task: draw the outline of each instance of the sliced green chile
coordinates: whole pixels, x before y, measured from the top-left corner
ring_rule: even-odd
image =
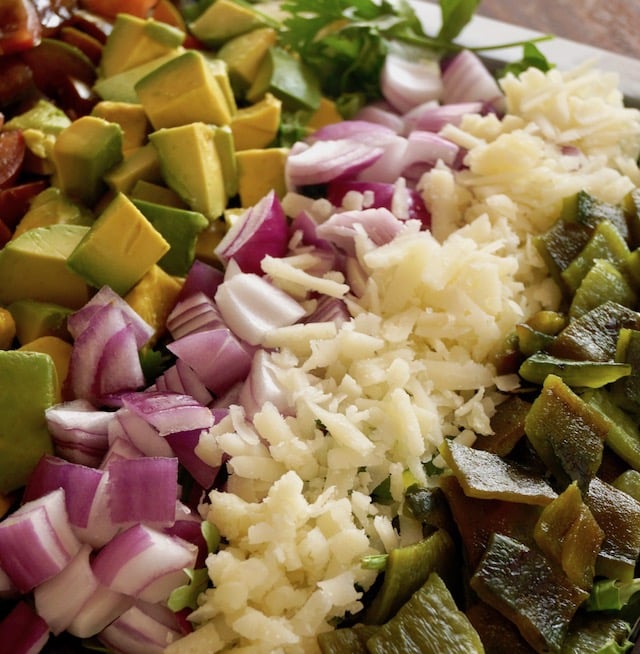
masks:
[[[336,629],[331,631],[321,633],[318,637],[318,644],[322,654],[369,654],[366,644],[368,638],[372,636],[378,628],[374,626],[357,625],[352,627]]]
[[[537,549],[501,534],[493,534],[483,557],[470,582],[472,588],[483,601],[492,606],[515,624],[526,641],[538,652],[560,652],[571,621],[580,605],[588,596],[587,592],[570,583],[559,567],[555,566]]]
[[[460,611],[446,585],[436,573],[432,573],[424,584],[398,612],[395,616],[381,627],[367,640],[367,648],[371,654],[484,654],[485,650],[478,634],[464,613]]]
[[[601,464],[604,444],[610,425],[599,412],[589,405],[574,392],[557,375],[548,375],[538,396],[534,401],[525,421],[525,429],[527,436],[541,459],[560,483],[564,484],[576,480],[581,489],[586,488],[589,482],[596,474]]]
[[[640,502],[640,472],[633,469],[629,469],[620,474],[613,482],[614,487],[626,493],[632,497],[637,501]]]
[[[494,414],[491,419],[492,434],[488,436],[480,436],[473,445],[478,449],[493,453],[503,457],[511,453],[514,448],[525,434],[524,428],[526,416],[532,404],[517,395],[511,395],[505,401],[498,405]]]
[[[602,615],[579,615],[572,625],[562,647],[561,654],[593,654],[599,652],[622,652],[632,648],[632,644],[627,639],[629,628],[628,623],[618,617]],[[609,646],[613,649],[605,649]]]

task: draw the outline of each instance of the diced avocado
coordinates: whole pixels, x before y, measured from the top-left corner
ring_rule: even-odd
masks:
[[[109,77],[130,69],[166,54],[170,51],[182,45],[186,35],[180,30],[163,22],[141,18],[131,15],[122,13],[117,15],[110,33],[103,48],[100,66],[100,72],[103,77]]]
[[[188,50],[183,54],[159,67],[136,83],[135,90],[154,129],[169,128],[195,122],[202,122],[217,125],[229,124],[236,106],[229,106],[228,96],[204,56],[196,50]]]
[[[67,266],[94,287],[99,288],[106,285],[120,295],[127,293],[162,256],[168,251],[170,246],[167,242],[128,198],[123,193],[118,193],[102,212],[67,259]]]
[[[68,374],[69,366],[73,347],[70,343],[58,337],[45,335],[31,341],[20,347],[19,351],[40,353],[51,356],[56,372],[56,390],[55,403],[62,401],[62,390]]]
[[[244,96],[254,80],[263,61],[271,48],[277,42],[277,32],[273,28],[263,27],[235,37],[225,43],[217,53],[217,57],[227,64],[231,83],[235,91],[240,97]]]
[[[219,219],[212,222],[209,227],[199,234],[196,244],[196,258],[209,264],[215,266],[221,266],[220,260],[215,253],[215,249],[223,238],[227,230],[226,225],[224,220]]]
[[[166,54],[130,69],[108,77],[99,79],[96,81],[93,87],[94,92],[103,100],[138,104],[139,100],[135,88],[136,83],[155,69],[174,58],[178,57],[184,52],[184,48],[176,48]]]
[[[268,92],[264,98],[255,104],[240,108],[233,118],[230,125],[234,140],[235,151],[264,148],[271,144],[276,138],[281,118],[281,101]]]
[[[167,185],[177,193],[192,210],[202,213],[211,221],[222,215],[228,201],[222,158],[217,150],[216,135],[216,127],[202,122],[196,122],[177,127],[161,129],[151,134],[149,138],[158,151],[163,176]]]
[[[225,61],[210,53],[204,52],[202,54],[205,59],[227,102],[231,116],[233,117],[237,111],[237,106],[236,99],[229,75],[228,67]]]
[[[229,126],[219,126],[214,128],[214,143],[221,163],[225,192],[229,198],[233,197],[238,192],[238,176],[236,154],[234,144],[233,134]]]
[[[4,350],[10,348],[16,336],[16,324],[13,316],[9,310],[5,308],[0,308],[0,349]]]
[[[89,300],[89,290],[85,281],[66,266],[66,259],[89,230],[87,226],[57,224],[32,229],[6,244],[0,252],[0,303],[7,305],[15,301],[28,298],[45,302],[50,302],[77,309]]]
[[[155,264],[143,277],[126,295],[124,299],[145,322],[154,328],[154,334],[148,344],[152,346],[165,331],[167,319],[175,304],[183,284]]]
[[[41,98],[32,108],[22,113],[15,116],[4,124],[3,129],[19,129],[23,130],[32,129],[39,130],[46,134],[57,134],[67,127],[71,124],[71,120],[64,112],[51,102]]]
[[[49,187],[40,193],[33,199],[29,208],[16,227],[13,237],[14,239],[30,229],[56,224],[67,224],[89,226],[93,221],[93,214],[84,206],[72,201],[58,187]]]
[[[186,275],[194,260],[196,243],[198,234],[208,227],[209,221],[201,213],[197,212],[169,207],[145,201],[133,200],[134,204],[166,240],[170,245],[170,250],[158,261],[158,265],[166,272],[171,275],[182,276]]]
[[[285,165],[288,153],[288,148],[270,148],[266,149],[244,150],[236,154],[238,169],[238,186],[241,205],[246,208],[254,205],[272,189],[280,199],[286,194]]]
[[[25,344],[44,336],[54,336],[68,340],[70,338],[66,323],[68,317],[72,309],[55,303],[38,301],[30,298],[25,298],[11,303],[8,308],[15,321],[17,338],[21,345]]]
[[[246,96],[248,102],[256,102],[263,98],[268,91],[282,101],[284,109],[289,111],[306,110],[314,111],[318,109],[322,97],[318,80],[303,62],[281,48],[275,46],[270,48],[260,65]]]
[[[132,103],[103,100],[96,104],[92,110],[91,115],[116,123],[121,127],[123,134],[123,142],[122,146],[125,156],[130,151],[141,146],[145,143],[149,127],[149,123],[145,111],[141,104],[134,104]]]
[[[212,47],[217,47],[232,38],[263,25],[268,18],[256,10],[254,6],[242,0],[216,0],[208,7],[194,20],[189,25],[190,32],[206,45]]]
[[[163,185],[149,182],[145,180],[138,180],[128,195],[133,200],[141,200],[178,208],[188,208],[184,202],[176,192]]]
[[[327,125],[337,123],[344,120],[342,116],[339,112],[334,101],[323,96],[317,109],[310,118],[307,124],[309,128],[314,130]]]
[[[24,485],[40,458],[44,455],[53,453],[53,446],[45,418],[45,410],[55,403],[58,384],[56,370],[52,359],[48,354],[15,350],[7,350],[0,353],[0,492],[5,493],[18,489]]]
[[[105,189],[103,175],[122,160],[122,130],[117,124],[92,116],[86,115],[76,120],[58,135],[52,153],[56,172],[55,176],[56,184],[69,196],[91,206],[97,201]]]
[[[162,178],[159,159],[155,148],[149,142],[147,144],[137,149],[120,163],[105,174],[104,179],[108,187],[114,191],[129,194],[131,190],[137,181],[142,179],[151,182],[161,182]]]

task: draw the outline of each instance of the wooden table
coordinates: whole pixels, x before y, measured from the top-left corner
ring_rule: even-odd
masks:
[[[481,0],[478,10],[479,14],[592,45],[621,54],[640,58],[640,2],[636,0]]]

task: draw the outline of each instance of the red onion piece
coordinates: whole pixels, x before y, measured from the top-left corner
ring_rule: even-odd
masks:
[[[224,275],[221,270],[197,258],[191,266],[180,291],[177,298],[177,302],[182,301],[194,293],[201,292],[213,299],[216,288],[223,280]]]
[[[151,424],[162,436],[172,433],[195,429],[209,429],[213,424],[213,416],[210,410],[200,404],[190,396],[177,393],[156,391],[156,392],[130,393],[123,396],[123,406]]]
[[[358,173],[356,177],[361,180],[377,182],[381,182],[394,183],[402,174],[405,164],[407,141],[405,137],[399,135],[395,135],[382,146],[383,152],[377,160]]]
[[[402,175],[409,180],[419,180],[423,174],[429,170],[440,160],[450,168],[458,170],[461,166],[464,155],[464,151],[455,143],[435,133],[421,130],[415,130],[408,136],[405,164]]]
[[[112,461],[108,468],[110,484],[109,489],[109,512],[112,522],[117,525],[130,525],[134,523],[143,523],[157,527],[171,526],[175,519],[175,504],[178,493],[177,475],[178,471],[178,462],[176,458],[160,457],[144,457],[133,459],[124,459]]]
[[[53,634],[58,635],[67,629],[84,605],[98,588],[98,583],[91,568],[90,559],[92,548],[88,545],[84,545],[69,564],[57,575],[36,587],[34,593],[35,606],[38,613],[46,622]]]
[[[355,255],[355,239],[358,232],[357,225],[368,236],[375,245],[382,245],[389,242],[401,231],[403,223],[399,220],[387,209],[365,209],[361,211],[347,211],[335,214],[318,227],[318,234],[331,242],[351,256]]]
[[[84,399],[79,399],[57,404],[45,410],[45,416],[56,450],[59,455],[72,462],[93,467],[98,466],[108,447],[108,426],[113,418],[113,412],[97,410],[92,403]]]
[[[10,578],[0,565],[0,599],[9,599],[18,596],[19,592],[13,583]]]
[[[71,527],[66,510],[64,489],[59,488],[42,497],[24,504],[0,523],[0,559],[3,569],[20,592],[27,592],[60,572],[76,554],[81,546]]]
[[[112,435],[112,441],[101,463],[100,468],[104,470],[108,469],[109,464],[113,461],[123,459],[130,459],[144,456],[144,454],[125,436],[116,436],[114,431]]]
[[[179,339],[167,345],[167,348],[187,365],[192,368],[207,389],[217,395],[223,394],[236,383],[243,380],[249,372],[251,361],[251,356],[247,350],[229,329],[225,328],[195,333]]]
[[[114,591],[103,585],[98,585],[95,591],[83,605],[67,629],[69,633],[79,638],[89,638],[98,634],[133,604],[134,600],[130,596]]]
[[[74,526],[81,527],[87,526],[92,504],[99,484],[103,474],[101,470],[73,463],[54,456],[44,456],[40,460],[30,477],[23,496],[23,501],[28,502],[39,498],[59,488],[64,489],[65,504],[70,523]]]
[[[145,456],[172,457],[173,453],[170,447],[164,438],[147,421],[128,409],[122,408],[116,412],[116,419],[110,424],[109,431],[110,443],[119,437],[127,440]]]
[[[166,326],[174,340],[192,333],[226,326],[212,298],[201,292],[196,292],[176,304],[167,319]]]
[[[98,363],[95,389],[98,397],[102,398],[143,387],[145,382],[144,374],[140,362],[134,333],[131,325],[127,325],[111,336],[106,343],[101,357]]]
[[[183,569],[194,567],[197,555],[197,547],[189,543],[142,525],[136,525],[116,535],[94,558],[93,569],[99,581],[113,590],[149,602],[158,602],[165,601],[173,589],[188,581]]]
[[[478,56],[469,50],[462,50],[446,63],[442,75],[443,90],[442,101],[445,105],[463,102],[469,102],[480,101],[491,104],[500,110],[505,98],[494,77]]]
[[[101,469],[102,475],[93,497],[87,521],[86,527],[79,527],[72,525],[74,532],[82,543],[86,543],[97,549],[106,544],[120,530],[121,526],[114,524],[111,518],[109,508],[111,494],[110,477],[107,468]]]
[[[31,607],[26,601],[21,599],[0,623],[0,642],[3,650],[8,653],[15,654],[36,654],[43,649],[49,638],[49,629],[45,621]]]
[[[242,271],[258,274],[262,274],[260,263],[265,256],[283,257],[286,253],[288,241],[288,222],[280,202],[274,191],[270,191],[257,203],[246,211],[238,218],[227,232],[214,251],[223,264],[234,258]]]
[[[193,370],[182,359],[177,359],[175,364],[165,371],[160,377],[156,379],[156,388],[160,391],[171,392],[189,395],[195,399],[201,405],[206,406],[212,401],[213,397],[212,395]]]
[[[319,141],[337,141],[350,140],[357,141],[366,145],[373,146],[383,145],[396,134],[396,131],[384,125],[374,122],[362,119],[352,119],[329,124],[318,129],[311,134],[307,139],[308,143],[313,143]]]
[[[198,444],[202,430],[195,429],[169,434],[165,437],[182,466],[187,470],[198,484],[204,489],[210,489],[213,485],[221,468],[211,466],[200,459],[195,450]]]
[[[250,419],[268,402],[274,405],[282,415],[292,415],[292,408],[290,404],[288,394],[277,379],[277,371],[268,354],[265,350],[258,350],[254,356],[249,374],[243,385],[239,395],[239,402],[244,407],[246,415]]]
[[[404,131],[405,124],[403,118],[397,111],[387,103],[383,102],[380,102],[367,105],[358,111],[354,118],[355,120],[359,120],[380,125],[389,129],[398,134]]]
[[[156,612],[151,612],[146,604],[138,603],[132,606],[109,625],[100,634],[99,639],[111,651],[117,654],[162,654],[169,643],[176,640],[182,635],[174,618],[172,626],[167,625],[168,619],[164,620],[159,617]]]
[[[199,568],[205,566],[205,560],[208,554],[208,546],[204,538],[202,531],[202,520],[199,515],[181,502],[176,502],[176,516],[174,524],[167,528],[163,529],[164,533],[176,537],[193,544],[198,548],[198,556],[195,564],[195,568]]]
[[[317,301],[316,307],[304,320],[305,323],[321,322],[334,322],[338,327],[351,318],[346,304],[342,299],[328,296],[320,296]]]
[[[459,126],[464,116],[470,114],[479,114],[483,112],[485,106],[484,102],[478,101],[473,101],[469,102],[461,102],[441,105],[430,102],[416,107],[404,115],[404,133],[407,134],[414,130],[423,130],[437,133],[446,125],[451,124],[455,126]]]
[[[353,138],[335,140],[318,140],[303,150],[296,152],[292,150],[287,160],[285,172],[289,185],[294,187],[326,183],[332,180],[355,175],[375,163],[382,155],[384,151],[381,147],[369,145]]]
[[[259,345],[267,333],[275,328],[294,324],[304,315],[305,310],[297,301],[262,277],[251,273],[234,276],[219,286],[215,298],[218,308],[226,323],[236,336],[252,345]]]
[[[154,334],[154,329],[136,313],[126,301],[108,286],[104,286],[81,308],[68,317],[67,324],[70,333],[75,338],[87,328],[97,310],[105,305],[109,305],[121,311],[126,323],[131,324],[135,334],[138,348],[143,347]]]
[[[405,113],[414,107],[427,101],[440,99],[443,92],[443,83],[439,63],[435,60],[411,60],[393,53],[388,53],[385,59],[381,74],[380,86],[382,94],[387,101],[401,113]]]

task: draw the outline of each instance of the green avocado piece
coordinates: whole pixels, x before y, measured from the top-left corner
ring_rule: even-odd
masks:
[[[177,208],[140,200],[133,200],[134,204],[145,216],[170,245],[170,250],[158,261],[158,265],[168,274],[178,276],[186,276],[195,258],[195,250],[198,234],[209,226],[209,221],[201,213]]]
[[[66,340],[71,340],[66,323],[68,316],[72,313],[72,309],[55,303],[38,301],[29,298],[25,298],[11,303],[7,308],[13,317],[16,327],[16,335],[20,344],[24,345],[43,336],[54,336]]]
[[[105,173],[121,161],[123,156],[122,151],[123,133],[119,125],[94,116],[87,115],[79,118],[57,136],[53,149],[52,156],[55,169],[55,184],[70,197],[91,206],[97,201],[106,188],[103,178]]]
[[[135,88],[136,83],[155,69],[174,58],[180,56],[185,50],[180,47],[171,50],[165,54],[139,65],[111,76],[98,79],[93,86],[93,90],[102,100],[135,104],[140,104]]]
[[[3,129],[36,129],[48,134],[57,134],[70,125],[72,121],[64,112],[51,102],[40,98],[32,108],[22,113],[15,116],[10,120],[5,123]]]
[[[7,305],[15,301],[28,298],[44,302],[50,302],[74,309],[78,308],[88,301],[90,295],[88,286],[83,279],[66,267],[67,258],[88,231],[89,227],[77,225],[56,224],[31,229],[7,243],[0,253],[0,303]]]
[[[2,350],[0,357],[0,493],[8,493],[25,485],[30,474],[42,456],[53,453],[53,447],[45,417],[45,410],[55,403],[58,380],[53,360],[49,355],[43,353],[15,350]]]
[[[235,109],[235,103],[229,103],[228,83],[220,83],[219,79],[205,57],[197,51],[189,50],[157,68],[135,84],[135,90],[154,129],[167,128],[194,122],[202,122],[217,125],[229,124]]]
[[[109,77],[140,65],[158,57],[165,55],[183,44],[186,35],[182,30],[162,22],[151,19],[145,19],[123,13],[117,15],[110,33],[104,45],[100,63],[100,72],[102,77]]]
[[[303,62],[281,48],[275,46],[270,48],[260,65],[259,69],[246,95],[247,100],[252,103],[261,100],[267,93],[271,93],[282,101],[283,108],[290,111],[305,110],[315,111],[319,107],[322,96],[318,79]]]
[[[117,165],[105,174],[104,179],[108,187],[117,192],[122,192],[128,195],[138,181],[143,180],[154,183],[161,182],[162,178],[159,160],[156,149],[148,143],[133,152]]]
[[[208,7],[194,20],[189,25],[190,32],[206,45],[210,47],[218,47],[231,38],[250,31],[271,21],[268,17],[258,11],[249,3],[242,0],[216,0]]]
[[[145,217],[126,195],[118,193],[102,212],[88,231],[67,258],[67,267],[92,286],[99,288],[106,285],[120,295],[126,294],[170,248],[169,244]]]
[[[158,151],[163,176],[167,185],[177,193],[192,210],[200,212],[211,222],[221,216],[227,205],[229,197],[226,191],[234,181],[225,179],[225,175],[233,174],[223,163],[233,158],[233,151],[219,151],[219,148],[233,148],[233,139],[227,139],[216,135],[218,129],[226,129],[199,122],[171,128],[163,128],[152,133],[149,138]]]

